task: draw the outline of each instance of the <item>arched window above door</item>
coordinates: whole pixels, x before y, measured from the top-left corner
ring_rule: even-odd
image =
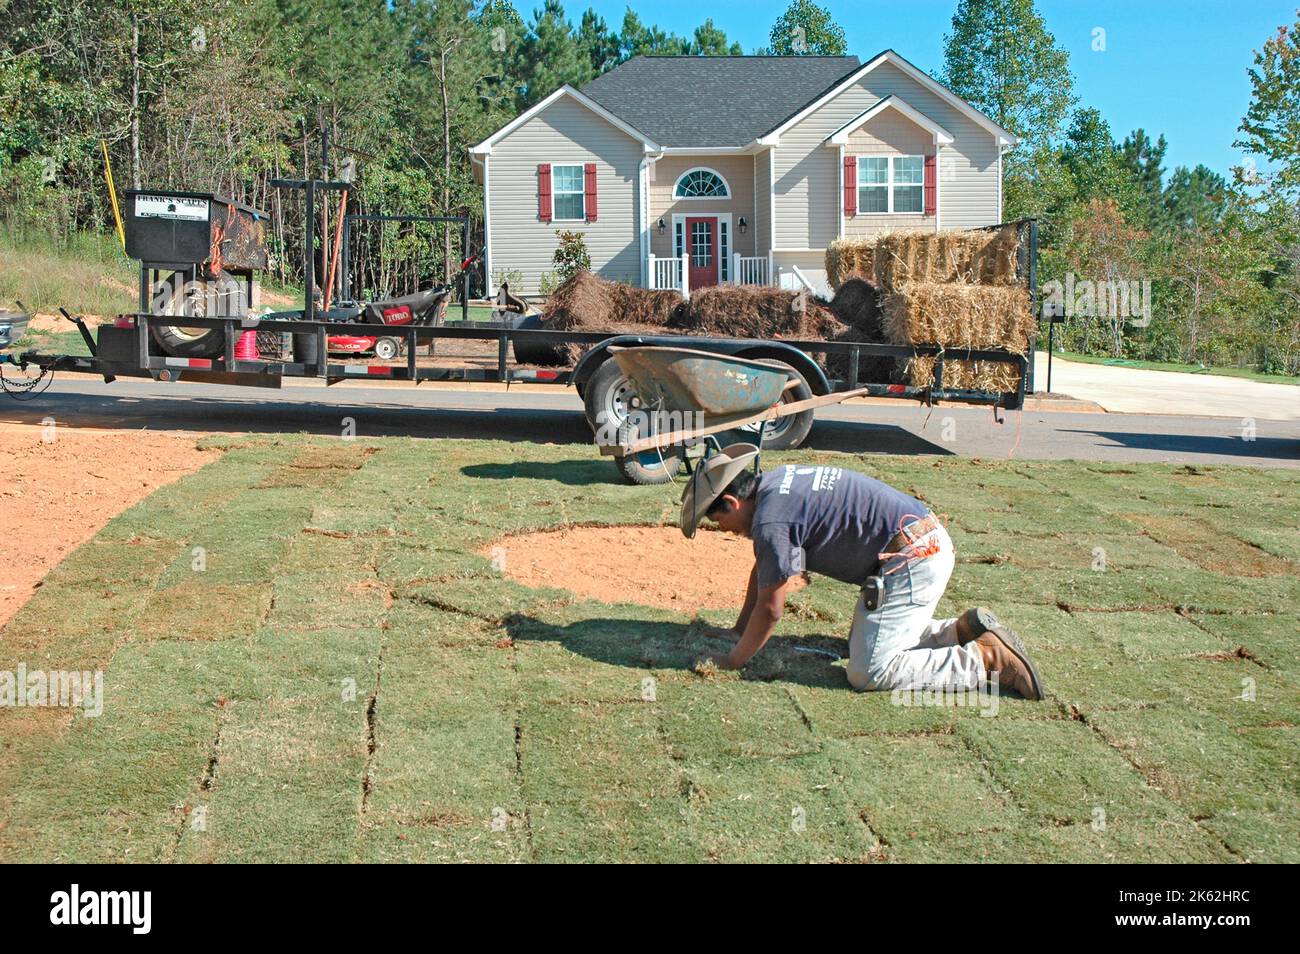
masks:
[[[730,198],[730,191],[724,178],[711,169],[701,167],[689,170],[678,178],[674,191],[674,197],[687,199],[700,198]]]

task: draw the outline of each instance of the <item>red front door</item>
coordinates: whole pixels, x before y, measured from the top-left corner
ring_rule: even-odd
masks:
[[[716,217],[688,217],[685,222],[687,247],[686,251],[689,262],[689,286],[691,290],[718,285],[719,281],[718,242],[718,221]]]

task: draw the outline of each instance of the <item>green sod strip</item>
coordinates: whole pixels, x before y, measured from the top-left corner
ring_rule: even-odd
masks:
[[[4,815],[9,824],[0,831],[0,855],[12,861],[155,862],[172,860],[180,832],[207,768],[221,711],[219,704],[225,693],[254,679],[245,650],[238,642],[132,645],[120,649],[104,678],[103,713],[96,719],[77,714],[58,737],[6,734],[10,744],[18,747],[24,769],[17,778],[5,771],[0,777],[8,802]]]
[[[1284,673],[1294,681],[1300,681],[1300,622],[1300,617],[1280,613],[1276,615],[1210,615],[1193,617],[1198,625],[1220,636],[1232,647],[1243,646],[1264,665]]]
[[[178,858],[187,861],[350,861],[354,855],[367,761],[367,707],[374,688],[381,634],[379,629],[260,633],[248,648],[249,662],[257,674],[246,692],[232,692],[221,713],[217,759],[207,788],[193,795],[194,805],[206,808],[204,830],[195,830],[192,824],[183,826]]]
[[[855,810],[841,777],[822,753],[811,753],[793,757],[754,757],[719,763],[696,764],[687,761],[686,770],[691,781],[686,802],[686,826],[691,841],[707,860],[723,862],[771,862],[792,863],[875,860],[879,843]]]
[[[511,648],[493,645],[494,629],[453,614],[423,609],[418,620],[409,618],[385,631],[381,683],[374,710],[375,751],[369,772],[369,791],[364,801],[358,855],[364,861],[523,861],[527,851],[526,813],[521,795],[516,756],[515,677]]]
[[[1027,821],[972,753],[953,736],[887,736],[861,738],[835,743],[827,750],[837,771],[843,776],[854,808],[886,842],[892,860],[906,860],[909,845],[915,841],[959,844],[965,835],[1004,831],[1017,831],[1026,827]]]
[[[520,713],[519,749],[533,858],[540,861],[653,861],[698,859],[698,850],[681,836],[689,784],[660,733],[656,704],[634,703],[592,703],[584,705],[530,703]]]

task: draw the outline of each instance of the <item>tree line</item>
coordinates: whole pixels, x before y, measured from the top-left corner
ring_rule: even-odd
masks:
[[[482,201],[466,149],[565,82],[578,86],[637,54],[739,55],[745,51],[708,17],[686,37],[645,22],[630,7],[617,25],[588,10],[574,20],[556,0],[523,14],[503,0],[0,0],[0,217],[11,240],[68,242],[79,232],[114,228],[103,174],[106,150],[119,186],[214,191],[269,211],[274,271],[287,283],[300,278],[301,197],[271,187],[273,178],[336,177],[350,158],[358,169],[350,212],[467,216],[481,235]],[[1071,289],[1062,336],[1069,347],[1100,354],[1221,364],[1238,363],[1294,374],[1300,367],[1300,73],[1296,23],[1264,39],[1249,71],[1254,95],[1236,144],[1255,159],[1226,177],[1205,167],[1165,169],[1165,138],[1140,128],[1118,137],[1098,110],[1078,101],[1066,53],[1030,0],[957,0],[939,79],[1022,139],[1004,165],[1005,217],[1041,220],[1042,280]],[[456,229],[387,222],[358,230],[354,287],[366,295],[400,290],[451,275],[460,252]],[[757,53],[841,55],[848,52],[844,30],[813,0],[793,0]],[[1118,314],[1097,284],[1124,282],[1151,288],[1145,314]],[[326,202],[316,234],[330,237],[334,202]],[[332,145],[322,156],[322,129]]]

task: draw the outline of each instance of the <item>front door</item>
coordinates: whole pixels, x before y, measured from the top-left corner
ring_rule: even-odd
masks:
[[[718,219],[714,217],[688,217],[685,222],[686,230],[687,252],[689,263],[689,286],[691,290],[718,285],[719,281],[718,242]]]

